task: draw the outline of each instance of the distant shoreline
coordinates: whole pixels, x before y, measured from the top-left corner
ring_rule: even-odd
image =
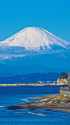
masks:
[[[61,86],[63,85],[53,84],[54,83],[49,84],[45,83],[47,84],[42,83],[44,84],[0,84],[1,87],[5,87],[9,86],[10,87],[23,86]]]

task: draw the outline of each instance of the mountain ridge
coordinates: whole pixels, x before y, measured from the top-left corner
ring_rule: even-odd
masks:
[[[14,84],[19,83],[32,83],[40,81],[46,82],[49,81],[53,82],[58,80],[56,79],[64,73],[62,72],[63,73],[51,72],[46,74],[44,73],[35,73],[29,74],[17,75],[9,77],[0,77],[0,84],[4,83],[2,84],[8,84],[13,83],[11,84],[16,83]]]

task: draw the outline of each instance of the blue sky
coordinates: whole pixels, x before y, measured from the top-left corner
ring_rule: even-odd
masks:
[[[70,0],[0,0],[0,41],[3,40],[19,31],[26,27],[33,27],[31,26],[37,27],[41,27],[47,30],[48,30],[58,36],[68,41],[70,41]]]

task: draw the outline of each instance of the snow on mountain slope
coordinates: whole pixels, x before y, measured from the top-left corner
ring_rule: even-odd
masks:
[[[70,49],[70,43],[62,39],[61,39],[58,37],[54,35],[46,30],[45,30],[42,28],[36,27],[38,28],[34,27],[28,27],[24,29],[12,36],[3,41],[0,42],[0,46],[6,46],[11,47],[16,46],[14,47],[20,46],[18,47],[23,47],[27,50],[34,50],[38,51],[36,50],[42,50],[40,49],[45,50],[53,50],[53,48],[57,50],[58,48],[59,50],[61,46],[62,49]]]

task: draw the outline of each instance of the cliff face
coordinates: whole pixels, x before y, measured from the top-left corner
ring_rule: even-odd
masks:
[[[67,85],[68,81],[67,83],[68,78],[68,74],[67,73],[65,74],[61,75],[63,76],[58,77],[57,82],[58,85]]]

